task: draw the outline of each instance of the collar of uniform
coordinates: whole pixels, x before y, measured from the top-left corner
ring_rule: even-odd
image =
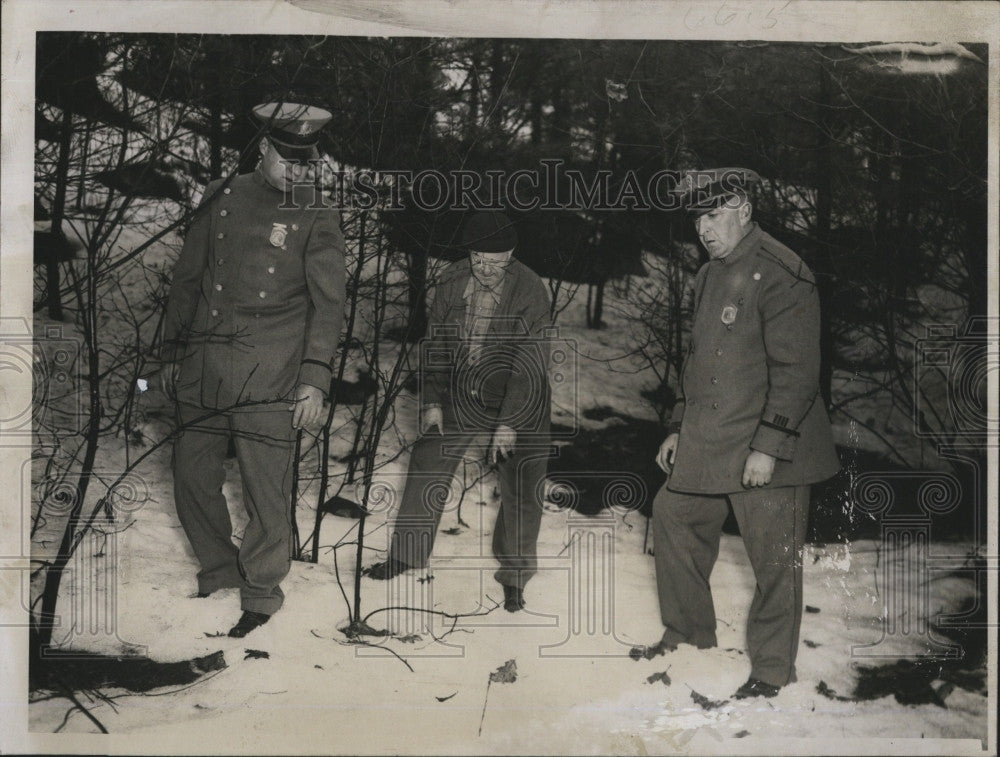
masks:
[[[752,222],[751,228],[748,232],[731,252],[720,261],[726,264],[733,264],[744,256],[748,250],[753,249],[758,242],[762,231],[756,222]]]
[[[267,181],[262,172],[259,165],[252,174],[252,179],[257,186],[268,189],[272,191],[281,191],[276,188]]]
[[[509,275],[509,270],[504,273],[495,289],[484,285],[470,272],[469,279],[462,298],[468,301],[478,289],[490,293],[493,299],[495,304],[499,304],[501,299],[502,293]]]

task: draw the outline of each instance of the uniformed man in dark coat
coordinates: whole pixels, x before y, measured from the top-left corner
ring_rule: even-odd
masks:
[[[542,482],[548,468],[551,394],[548,379],[550,311],[550,294],[538,275],[511,256],[518,240],[512,222],[500,211],[475,212],[463,229],[463,244],[469,251],[469,258],[448,265],[441,274],[430,310],[428,336],[422,346],[421,436],[414,445],[387,560],[367,568],[366,575],[385,581],[408,569],[427,565],[442,512],[434,496],[449,484],[464,449],[483,440],[488,464],[496,464],[501,501],[491,546],[500,566],[494,577],[504,586],[505,608],[512,613],[524,608],[524,586],[537,570],[537,541],[542,513]]]
[[[809,504],[809,485],[834,475],[839,467],[828,418],[819,389],[820,310],[815,281],[802,259],[753,223],[749,189],[760,177],[745,168],[686,173],[680,185],[680,197],[693,216],[698,237],[710,256],[694,281],[694,321],[676,404],[656,461],[669,477],[653,503],[653,532],[659,604],[665,631],[657,645],[632,651],[650,657],[686,643],[705,649],[716,645],[716,618],[709,583],[729,502],[734,511],[756,579],[756,591],[748,616],[747,638],[751,675],[734,696],[775,696],[781,687],[795,680],[795,663],[802,609],[802,557]]]
[[[162,376],[165,390],[177,400],[182,431],[174,447],[174,490],[178,515],[200,565],[197,596],[204,597],[223,587],[239,587],[243,614],[229,634],[240,638],[268,620],[283,604],[280,583],[289,571],[291,552],[291,488],[296,429],[315,425],[323,418],[325,395],[331,383],[331,364],[341,332],[345,292],[344,245],[337,212],[313,196],[308,160],[318,156],[315,142],[332,114],[320,108],[288,103],[259,105],[253,113],[269,130],[259,144],[260,162],[255,172],[209,183],[174,269],[165,320]],[[223,462],[232,436],[243,482],[243,502],[250,519],[238,548],[232,541],[232,526],[222,490],[225,477]]]

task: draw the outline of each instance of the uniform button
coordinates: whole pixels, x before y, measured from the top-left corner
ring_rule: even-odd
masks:
[[[215,288],[216,291],[222,291],[222,287],[221,283],[216,283],[214,288]]]
[[[267,270],[268,273],[270,274],[274,274],[275,272],[275,267],[273,266],[269,266]]]
[[[224,190],[224,194],[230,194],[232,190],[231,189],[230,187],[226,187]]]
[[[220,216],[224,217],[228,215],[228,210],[226,209],[222,209],[220,212]]]
[[[713,402],[712,404],[712,408],[714,409],[718,409],[719,407],[719,403],[717,402]]]
[[[254,313],[254,318],[258,319],[260,318],[260,314],[258,313]]]
[[[221,232],[220,231],[217,235],[217,239],[223,239],[225,235]]]
[[[262,290],[263,291],[260,291],[258,296],[263,299],[264,298],[266,297],[266,292]]]
[[[718,378],[716,377],[712,377],[711,379],[711,383],[714,384],[718,384]]]
[[[224,262],[224,260],[222,259],[217,259],[217,264],[218,266],[222,266]]]
[[[716,356],[720,356],[723,354],[723,350],[721,348],[717,348],[715,351]]]
[[[293,231],[297,231],[299,227],[298,226],[298,225],[293,223],[292,225],[292,229]]]
[[[211,314],[213,317],[217,317],[219,313],[217,309],[213,309],[212,311],[211,309]]]

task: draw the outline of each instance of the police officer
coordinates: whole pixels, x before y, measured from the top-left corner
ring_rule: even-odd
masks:
[[[323,416],[325,396],[331,381],[331,363],[341,331],[345,293],[344,246],[337,213],[316,198],[307,161],[318,156],[316,145],[320,130],[332,117],[325,109],[291,103],[269,103],[255,107],[254,115],[268,130],[259,143],[260,160],[255,172],[209,183],[175,267],[165,318],[161,376],[166,393],[177,399],[181,432],[174,447],[174,490],[178,516],[200,565],[197,596],[204,597],[223,587],[239,587],[243,614],[228,634],[240,638],[267,621],[283,604],[280,583],[289,571],[291,547],[291,487],[296,429],[317,425]],[[232,541],[232,526],[222,489],[225,478],[223,462],[232,435],[243,482],[243,502],[250,519],[238,548]]]
[[[365,575],[385,581],[411,568],[427,566],[441,514],[434,495],[448,485],[460,458],[454,453],[485,440],[486,464],[497,466],[501,501],[491,546],[500,566],[494,577],[503,586],[505,610],[515,613],[525,607],[524,586],[537,570],[537,540],[542,515],[541,488],[549,457],[550,399],[546,329],[552,326],[549,293],[539,276],[511,256],[518,241],[515,228],[504,212],[493,210],[474,213],[463,228],[463,244],[469,251],[468,259],[449,264],[441,274],[430,311],[428,337],[421,349],[422,393],[421,436],[414,445],[387,559],[366,569]]]
[[[703,648],[716,646],[716,619],[709,583],[729,502],[734,511],[756,579],[756,591],[748,615],[747,642],[752,671],[734,697],[775,696],[781,687],[793,681],[802,609],[802,558],[809,503],[809,485],[832,476],[839,468],[829,421],[818,387],[820,314],[814,276],[798,256],[753,223],[749,189],[760,177],[748,169],[720,169],[686,173],[677,194],[693,216],[697,234],[709,257],[694,281],[695,305],[691,338],[680,379],[679,396],[656,461],[669,477],[652,504],[656,576],[664,633],[657,645],[633,650],[633,656],[663,654],[683,642]]]

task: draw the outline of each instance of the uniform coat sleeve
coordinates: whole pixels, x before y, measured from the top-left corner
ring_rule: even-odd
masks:
[[[793,459],[800,424],[817,398],[819,378],[820,311],[818,295],[813,277],[803,263],[797,271],[789,271],[776,266],[775,271],[761,293],[759,305],[768,376],[768,391],[761,417],[750,445],[752,449],[789,461]]]
[[[344,318],[345,284],[344,241],[339,224],[339,214],[329,208],[318,211],[304,254],[305,275],[310,304],[306,328],[303,358],[297,382],[319,388],[326,394],[329,390],[332,376],[331,365],[338,346]]]
[[[185,237],[182,249],[173,271],[172,281],[164,320],[161,359],[165,362],[177,362],[182,358],[189,339],[201,292],[202,279],[207,268],[210,249],[211,218],[207,208],[222,182],[217,179],[206,186],[203,203],[194,212],[192,223]]]

